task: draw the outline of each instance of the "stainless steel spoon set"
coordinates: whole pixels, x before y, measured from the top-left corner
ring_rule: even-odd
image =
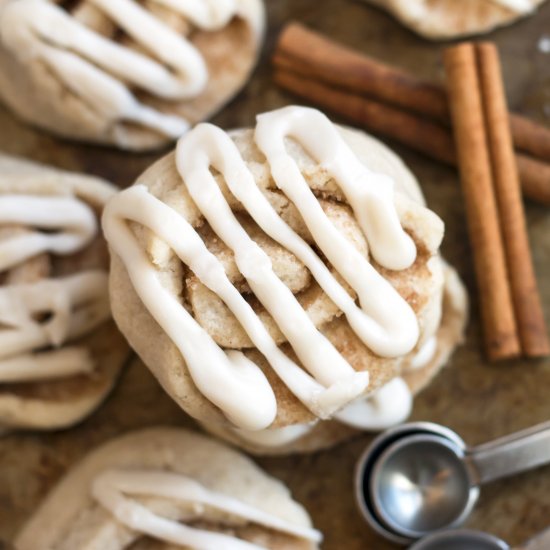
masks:
[[[480,485],[530,469],[550,462],[550,421],[469,449],[457,434],[448,428],[427,422],[405,424],[389,430],[377,437],[361,456],[356,470],[355,490],[358,506],[365,519],[383,537],[400,544],[409,544],[439,530],[458,526],[467,518],[478,498]],[[462,530],[439,533],[431,537],[436,542],[427,547],[424,540],[414,546],[415,550],[435,550],[439,548],[447,550],[475,550],[508,549],[508,545],[499,539],[482,533]],[[436,541],[437,537],[447,537],[443,543]]]

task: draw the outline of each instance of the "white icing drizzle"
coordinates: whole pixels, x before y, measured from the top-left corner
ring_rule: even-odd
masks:
[[[317,244],[332,265],[357,293],[362,309],[356,307],[353,300],[309,247],[283,223],[275,221],[272,216],[266,222],[267,200],[257,209],[243,193],[235,195],[245,204],[251,215],[267,234],[294,253],[308,268],[323,290],[344,313],[353,330],[368,347],[381,356],[394,357],[406,354],[414,347],[418,338],[418,324],[414,313],[408,304],[339,231],[330,222],[291,156],[286,152],[284,138],[293,136],[332,175],[349,202],[365,235],[374,258],[384,267],[395,270],[404,269],[412,264],[416,256],[414,243],[401,227],[393,202],[393,181],[386,176],[372,172],[358,160],[326,116],[314,109],[288,107],[258,116],[255,139],[268,161],[276,184],[296,206]]]
[[[108,470],[101,473],[93,480],[91,489],[93,497],[121,523],[139,533],[165,542],[203,550],[260,550],[264,548],[229,535],[194,528],[158,515],[127,496],[153,496],[198,506],[206,506],[254,524],[312,542],[321,542],[322,534],[315,529],[294,524],[265,512],[230,496],[210,490],[193,479],[183,475],[164,471],[142,470]]]
[[[90,270],[70,276],[56,279],[43,279],[33,283],[15,284],[0,287],[0,383],[24,382],[52,380],[93,371],[94,364],[86,349],[78,347],[37,351],[50,346],[55,348],[86,334],[110,316],[107,288],[107,274],[101,271]],[[45,253],[68,255],[83,249],[96,236],[98,225],[93,209],[75,197],[2,194],[0,198],[0,224],[26,228],[0,240],[0,272],[11,269],[38,255]]]
[[[258,349],[264,351],[271,365],[283,381],[310,410],[320,417],[328,417],[345,403],[364,392],[368,384],[368,372],[357,373],[349,366],[349,373],[327,388],[306,373],[286,356],[277,346],[250,306],[230,282],[217,258],[209,252],[200,237],[186,220],[172,209],[149,193],[144,186],[135,186],[120,193],[108,202],[104,212],[103,225],[105,235],[113,250],[126,265],[133,285],[145,306],[182,353],[194,382],[203,395],[222,410],[236,426],[250,430],[261,430],[270,425],[276,416],[276,400],[270,385],[262,371],[242,353],[237,351],[223,351],[186,310],[177,299],[164,288],[144,251],[140,247],[125,221],[132,220],[147,227],[168,244],[183,262],[190,267],[203,283],[218,294],[236,315]]]
[[[367,170],[354,156],[328,119],[315,110],[293,107],[260,116],[255,138],[268,160],[275,181],[297,207],[319,247],[335,268],[358,293],[362,309],[358,307],[315,253],[275,212],[256,184],[233,141],[224,132],[209,124],[200,124],[179,141],[176,156],[177,168],[190,195],[218,237],[233,251],[237,265],[256,296],[277,323],[303,365],[305,371],[289,359],[277,346],[254,311],[228,279],[221,263],[208,250],[199,235],[182,216],[149,193],[143,185],[122,192],[108,203],[103,218],[104,231],[113,250],[125,264],[133,285],[145,306],[181,352],[197,388],[242,430],[263,430],[276,416],[275,398],[267,380],[258,368],[240,352],[222,350],[172,295],[164,289],[151,263],[125,222],[133,221],[145,226],[167,244],[207,287],[219,296],[238,320],[253,343],[288,388],[318,417],[326,418],[364,392],[368,383],[368,372],[357,373],[322,333],[318,331],[293,295],[274,273],[268,256],[250,239],[233,214],[210,171],[211,166],[223,174],[228,188],[265,232],[296,255],[306,266],[326,293],[345,314],[357,335],[375,352],[389,357],[407,354],[414,346],[418,337],[418,324],[413,311],[392,287],[331,224],[294,163],[284,149],[284,138],[288,134],[299,140],[334,177],[343,190],[360,221],[375,257],[383,266],[402,270],[413,262],[416,252],[412,241],[401,228],[394,206],[391,181]]]
[[[393,180],[388,176],[370,171],[357,157],[342,138],[336,128],[324,114],[315,109],[291,106],[258,115],[255,133],[255,142],[266,157],[276,184],[298,208],[316,241],[316,236],[322,229],[326,217],[317,211],[319,204],[294,161],[285,149],[285,137],[293,137],[331,174],[348,201],[369,243],[374,258],[384,267],[395,270],[405,269],[413,263],[416,257],[416,249],[412,240],[402,229],[393,201]],[[341,235],[329,235],[338,239]]]
[[[437,339],[434,335],[426,341],[421,347],[416,354],[412,359],[410,363],[409,368],[413,370],[420,369],[428,365],[428,364],[434,357],[437,350]]]
[[[65,348],[37,353],[20,355],[6,359],[0,359],[0,383],[40,381],[53,380],[70,376],[92,372],[94,368],[94,363],[87,350],[77,347],[65,347]]]
[[[534,3],[530,0],[490,0],[493,4],[497,4],[510,10],[520,14],[526,14],[534,11],[535,7]]]
[[[411,392],[403,378],[396,377],[379,389],[372,397],[357,400],[334,415],[335,420],[358,429],[369,431],[375,431],[382,430],[405,421],[409,416],[412,410],[413,400]]]
[[[0,195],[0,223],[8,225],[10,224],[23,225],[49,231],[30,231],[4,239],[0,241],[0,272],[11,268],[37,255],[47,252],[59,255],[66,255],[71,254],[85,247],[97,233],[97,222],[93,210],[81,201],[72,197],[50,196],[7,195]]]
[[[291,443],[301,438],[310,433],[315,424],[297,424],[280,428],[257,431],[247,431],[234,428],[230,428],[238,437],[245,441],[265,447],[280,447]]]
[[[246,208],[254,218],[259,217],[255,199],[261,195],[235,146],[227,134],[213,126],[205,124],[197,127],[190,137],[178,142],[176,160],[178,170],[193,200],[218,237],[233,251],[238,269],[246,279],[255,295],[274,319],[306,369],[325,385],[330,385],[354,374],[354,370],[334,347],[330,341],[319,332],[293,294],[274,272],[269,257],[248,235],[231,210],[209,169],[210,165],[225,174],[229,188],[239,200],[246,197],[247,201]],[[241,312],[239,307],[233,307],[222,297],[226,303],[241,322],[254,343],[275,369],[278,358],[278,348],[264,338],[265,344],[253,334],[261,329],[262,323],[255,314],[250,315],[251,309]],[[258,195],[247,194],[239,184],[246,172],[248,176],[248,192],[256,190]],[[239,305],[245,303],[237,292],[235,296]],[[256,325],[256,330],[247,327],[247,320]],[[206,280],[200,280],[220,295],[219,290],[210,286]],[[265,206],[266,199],[262,196],[259,206]],[[286,361],[282,354],[279,359]]]
[[[160,98],[175,101],[193,98],[203,92],[208,79],[208,70],[200,52],[185,38],[134,0],[87,0],[141,46],[146,52],[137,52],[102,36],[79,22],[58,6],[46,0],[20,0],[6,4],[0,15],[0,32],[4,43],[21,59],[35,58],[44,62],[62,81],[65,85],[79,95],[94,111],[113,121],[124,120],[140,124],[171,137],[178,137],[188,129],[188,122],[180,117],[167,115],[140,102],[130,90],[131,85]],[[225,26],[238,11],[236,0],[154,0],[159,4],[184,16],[200,29],[215,30]]]
[[[76,338],[86,333],[109,315],[109,307],[107,293],[107,275],[102,271],[87,271],[66,277],[55,279],[44,279],[34,283],[13,285],[0,288],[0,322],[8,327],[0,331],[0,357],[5,357],[48,345],[58,346],[67,340]],[[35,318],[42,313],[49,317],[43,322]]]

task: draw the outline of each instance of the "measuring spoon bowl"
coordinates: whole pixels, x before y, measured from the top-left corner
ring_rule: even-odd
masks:
[[[433,533],[423,538],[412,545],[408,550],[510,550],[510,546],[504,541],[493,535],[481,531],[466,529],[452,529]]]
[[[369,488],[372,505],[382,523],[391,530],[410,539],[417,539],[437,530],[460,525],[469,514],[479,495],[479,488],[473,485],[464,457],[465,450],[455,442],[439,434],[419,433],[400,438],[389,445],[379,456],[371,471]]]
[[[419,434],[438,435],[455,443],[460,449],[465,449],[465,443],[455,432],[443,426],[428,422],[415,422],[400,425],[386,431],[375,438],[362,454],[357,463],[355,474],[355,495],[358,508],[363,517],[374,530],[387,539],[402,545],[410,544],[417,536],[413,537],[397,532],[386,524],[377,512],[372,500],[371,483],[371,473],[382,453],[395,442],[410,436]]]
[[[479,485],[542,465],[550,462],[550,420],[479,446],[468,449],[458,435],[444,426],[425,422],[405,424],[386,432],[374,440],[361,457],[356,470],[355,489],[358,506],[365,519],[381,535],[397,543],[406,544],[439,529],[454,527],[462,523],[471,511],[479,495]]]

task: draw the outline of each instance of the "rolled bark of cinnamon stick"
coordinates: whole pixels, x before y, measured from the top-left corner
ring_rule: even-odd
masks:
[[[465,199],[468,225],[474,258],[485,337],[486,350],[490,360],[498,360],[516,357],[520,354],[520,345],[508,281],[504,248],[499,223],[498,211],[493,189],[490,159],[477,71],[474,45],[466,43],[445,50],[444,61],[448,84],[448,92],[458,156],[463,191]]]
[[[528,197],[534,201],[550,207],[550,165],[528,156],[516,153],[516,159],[521,185],[524,195]]]
[[[447,163],[454,163],[454,147],[451,133],[448,129],[436,123],[428,121],[405,111],[396,109],[379,102],[338,90],[287,71],[276,70],[274,74],[274,81],[282,87],[312,102],[340,115],[377,133],[397,140],[425,154]]]
[[[420,79],[400,69],[379,62],[329,39],[297,23],[289,23],[280,35],[273,60],[276,66],[290,70],[328,84],[369,96],[373,99],[431,118],[435,121],[449,123],[450,118],[447,97],[443,87]],[[515,147],[537,158],[550,162],[550,130],[520,115],[511,114],[512,133]]]
[[[496,47],[490,43],[479,43],[474,47],[477,56],[480,85],[491,159],[493,188],[498,207],[499,217],[514,308],[523,354],[529,357],[540,357],[550,354],[550,347],[531,256],[521,195],[517,166],[514,154],[506,99],[502,81],[500,63]]]
[[[434,159],[455,166],[456,162],[455,147],[451,130],[447,127],[414,114],[363,96],[332,87],[319,81],[313,80],[302,74],[277,68],[274,74],[274,81],[283,88],[321,107],[337,114],[378,134],[395,140]],[[517,160],[523,192],[528,197],[535,201],[550,206],[550,165],[517,153]]]
[[[291,23],[281,32],[273,60],[276,66],[283,68],[289,68],[320,81],[369,96],[423,115],[427,115],[438,121],[448,121],[449,117],[448,106],[445,94],[441,87],[420,80],[399,69],[391,67],[345,47],[296,23]]]
[[[542,159],[550,161],[550,130],[542,125],[536,123],[529,119],[510,112],[510,122],[513,142],[516,147],[527,152],[535,158]]]

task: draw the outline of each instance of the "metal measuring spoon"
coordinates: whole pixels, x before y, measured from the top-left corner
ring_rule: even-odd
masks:
[[[510,546],[504,541],[495,536],[481,531],[465,529],[454,529],[433,533],[423,538],[410,546],[409,550],[510,550]]]
[[[450,529],[430,534],[410,546],[409,550],[548,550],[550,547],[550,529],[546,529],[518,547],[511,548],[505,541],[491,534],[482,531],[466,529]]]
[[[462,523],[470,513],[479,495],[479,485],[550,462],[550,421],[473,448],[468,448],[457,434],[445,427],[432,423],[420,422],[401,425],[382,434],[366,449],[357,466],[355,484],[357,502],[364,517],[377,532],[392,541],[403,544],[407,544],[436,530],[456,526]]]

